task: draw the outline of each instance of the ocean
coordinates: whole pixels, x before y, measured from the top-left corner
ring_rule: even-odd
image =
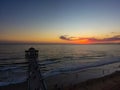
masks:
[[[16,44],[12,45],[6,44],[8,45],[0,45],[0,86],[16,83],[19,83],[25,81],[27,78],[27,74],[28,66],[27,62],[28,62],[25,58],[25,50],[27,50],[31,47],[33,47],[38,50],[39,50],[39,54],[38,61],[42,74],[45,78],[49,77],[63,73],[71,73],[76,71],[80,71],[94,67],[97,67],[114,63],[120,63],[120,45],[46,45],[31,45],[22,45]]]

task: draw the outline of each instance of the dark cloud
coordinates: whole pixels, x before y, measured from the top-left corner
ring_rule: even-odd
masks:
[[[100,39],[94,38],[85,38],[75,37],[71,37],[67,35],[64,35],[60,36],[60,39],[70,41],[75,41],[80,40],[87,39],[92,42],[109,42],[116,41],[120,41],[120,35],[116,35],[112,37]]]
[[[117,35],[109,38],[105,38],[101,41],[116,41],[120,40],[120,35]]]
[[[67,35],[64,35],[60,36],[60,39],[65,40],[72,41],[79,40],[79,38],[75,37],[70,37]]]

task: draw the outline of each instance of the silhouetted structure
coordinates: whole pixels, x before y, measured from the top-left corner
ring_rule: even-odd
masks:
[[[25,51],[25,56],[29,63],[28,68],[29,66],[28,71],[28,86],[29,90],[47,90],[43,79],[40,71],[39,66],[37,62],[38,54],[38,50],[33,49],[35,48],[31,48],[27,51]]]

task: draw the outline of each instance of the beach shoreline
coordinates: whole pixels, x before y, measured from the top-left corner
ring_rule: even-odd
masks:
[[[120,71],[117,71],[113,73],[109,75],[108,75],[98,78],[90,79],[83,82],[78,83],[69,85],[67,86],[58,87],[57,85],[53,87],[54,86],[48,86],[48,90],[96,90],[97,87],[97,90],[120,90]],[[25,82],[24,82],[17,84],[13,84],[5,86],[0,86],[0,90],[28,90],[28,86],[27,86],[28,84],[26,80]],[[56,79],[55,77],[54,80]],[[60,79],[59,77],[58,79]],[[57,83],[57,80],[56,81]]]
[[[118,77],[119,82],[120,81],[120,77],[119,66],[120,63],[112,63],[114,64],[105,65],[97,67],[90,68],[85,70],[79,71],[79,70],[77,71],[65,73],[60,74],[52,76],[46,77],[44,78],[46,85],[48,89],[49,90],[78,90],[82,87],[82,89],[80,89],[81,90],[88,90],[83,88],[83,87],[91,88],[92,85],[92,88],[96,87],[96,83],[98,83],[97,86],[102,85],[102,84],[104,80],[109,81],[108,79],[111,79],[112,82],[112,79],[115,79],[110,77],[115,77],[116,81]],[[0,86],[0,90],[28,90],[28,85],[27,80],[21,83],[16,84],[12,84],[4,86]],[[88,89],[91,90],[97,90],[95,89]],[[104,84],[107,86],[107,83]],[[92,84],[90,83],[88,82],[92,82]],[[104,89],[99,89],[102,90]]]
[[[117,71],[109,75],[102,77],[94,79],[87,80],[87,81],[76,84],[66,87],[65,87],[61,90],[120,90],[120,71]]]
[[[57,75],[49,77],[45,79],[47,85],[49,89],[47,90],[54,90],[54,88],[60,88],[67,87],[75,85],[79,83],[86,82],[88,80],[96,79],[99,78],[107,76],[112,74],[117,71],[119,71],[119,63],[112,63],[114,64],[104,65],[99,67],[95,67],[87,69],[80,71],[79,70],[77,71],[72,72],[64,73]]]
[[[3,86],[0,86],[0,90],[28,90],[28,85],[27,81],[24,82],[15,84],[11,84]]]

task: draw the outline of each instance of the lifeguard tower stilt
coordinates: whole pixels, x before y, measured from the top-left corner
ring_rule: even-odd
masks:
[[[28,86],[29,90],[47,90],[43,79],[40,71],[39,66],[37,62],[38,54],[38,50],[33,49],[35,48],[30,48],[29,50],[25,51],[25,56],[28,61]]]

